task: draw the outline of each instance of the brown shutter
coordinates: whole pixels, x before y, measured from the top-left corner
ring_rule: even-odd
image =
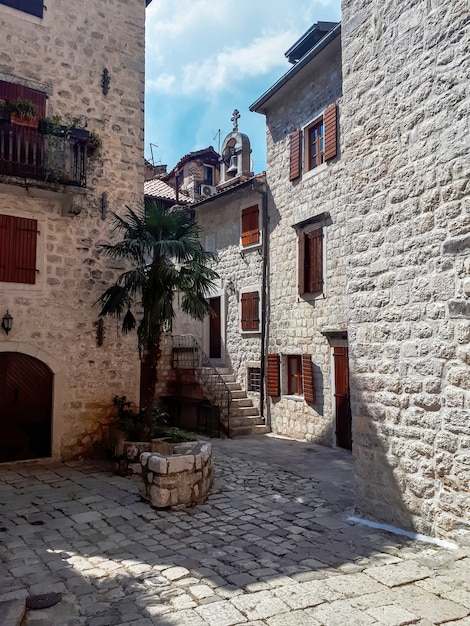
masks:
[[[43,120],[46,116],[46,99],[47,97],[45,93],[31,88],[1,80],[0,81],[0,99],[7,101],[13,100],[18,97],[27,100],[31,100],[36,105],[38,118]]]
[[[325,140],[324,159],[326,161],[336,156],[337,152],[337,115],[336,102],[328,106],[324,114],[324,132]]]
[[[259,212],[258,205],[255,205],[242,210],[242,246],[252,245],[258,243],[260,239],[259,222]]]
[[[241,294],[241,318],[242,330],[252,330],[256,331],[259,330],[259,293],[257,292],[246,292]]]
[[[303,390],[304,398],[306,402],[311,403],[315,402],[315,393],[313,377],[313,369],[311,357],[309,354],[302,354],[302,364],[303,386]]]
[[[297,129],[290,134],[290,180],[293,180],[299,177],[301,173],[301,163],[302,133],[300,129]]]
[[[272,397],[278,397],[280,394],[280,358],[278,354],[268,354],[267,359],[267,394]]]
[[[317,293],[323,291],[323,229],[316,229],[309,232],[307,236],[308,244],[308,270],[306,264],[306,271],[308,271],[308,293]]]
[[[305,233],[302,231],[298,233],[298,292],[301,296],[305,292],[306,272],[305,261],[306,263],[305,250],[305,241],[306,237]]]
[[[37,221],[33,219],[21,218],[10,216],[0,215],[0,281],[30,284],[35,284],[36,277]]]

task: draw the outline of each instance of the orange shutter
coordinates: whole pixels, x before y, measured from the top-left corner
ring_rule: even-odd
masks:
[[[293,180],[299,177],[301,173],[301,163],[302,133],[300,129],[297,129],[290,134],[290,180]]]
[[[312,404],[315,400],[315,393],[313,377],[313,370],[311,356],[307,354],[302,354],[302,364],[303,386],[303,392],[305,401]]]
[[[268,354],[267,359],[267,394],[272,397],[278,397],[280,394],[280,356],[277,354]]]
[[[255,205],[242,210],[242,246],[252,245],[258,243],[260,239],[259,222],[259,212],[258,205]]]
[[[35,284],[36,277],[37,221],[33,219],[21,218],[10,216],[0,215],[0,281],[30,284]]]
[[[325,140],[324,159],[326,161],[336,156],[337,152],[337,113],[336,102],[328,106],[324,114],[324,132]]]

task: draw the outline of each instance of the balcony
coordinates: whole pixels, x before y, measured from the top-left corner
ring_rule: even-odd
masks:
[[[4,175],[38,180],[47,182],[80,187],[86,187],[86,173],[87,151],[89,141],[88,137],[79,138],[60,129],[52,134],[45,134],[36,129],[31,129],[7,122],[1,122],[0,127],[0,175]]]

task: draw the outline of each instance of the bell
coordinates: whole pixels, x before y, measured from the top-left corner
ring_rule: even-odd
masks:
[[[237,156],[232,156],[230,161],[230,165],[228,169],[227,170],[227,174],[236,174],[238,171],[237,160]]]

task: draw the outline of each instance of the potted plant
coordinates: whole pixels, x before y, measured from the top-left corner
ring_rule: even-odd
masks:
[[[38,128],[39,121],[37,117],[37,106],[30,100],[24,99],[17,97],[9,103],[8,107],[10,112],[10,122],[17,125],[35,129]]]
[[[70,126],[68,129],[67,134],[70,138],[78,140],[87,140],[90,136],[90,132],[86,129],[87,125],[87,119],[84,117],[76,117],[72,118]]]
[[[100,136],[94,131],[89,132],[89,139],[87,147],[87,152],[88,156],[92,158],[94,157],[98,157],[100,154],[102,146],[102,141]]]
[[[53,115],[55,116],[48,117],[43,120],[39,121],[39,132],[46,135],[51,135],[59,137],[64,137],[66,134],[67,128],[68,127],[62,124],[62,119],[60,115]]]
[[[141,453],[152,451],[157,448],[160,450],[167,447],[168,451],[172,448],[171,444],[192,441],[197,438],[193,435],[176,427],[168,426],[169,415],[158,407],[154,407],[152,413],[153,418],[151,431],[149,436],[145,436],[144,411],[133,411],[130,403],[125,396],[114,396],[113,402],[117,415],[114,429],[111,429],[108,445],[114,458],[116,471],[122,475],[127,475],[140,472],[139,458]]]

